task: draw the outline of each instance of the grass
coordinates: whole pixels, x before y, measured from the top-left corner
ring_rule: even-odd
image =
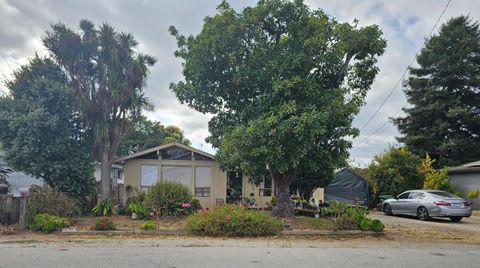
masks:
[[[319,230],[333,230],[334,228],[334,222],[327,218],[305,218],[305,220],[309,223],[312,228],[312,229]]]

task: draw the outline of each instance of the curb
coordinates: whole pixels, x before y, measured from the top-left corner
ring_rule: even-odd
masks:
[[[78,230],[71,228],[65,228],[58,234],[63,236],[78,235],[102,235],[117,236],[137,234],[144,235],[165,235],[176,236],[187,235],[189,234],[188,230],[184,229],[167,229],[147,230],[133,229],[129,228],[119,229],[108,231],[84,230]],[[357,230],[298,230],[283,230],[280,234],[287,236],[336,236],[355,235],[359,235],[380,236],[385,234],[382,232],[365,231]]]

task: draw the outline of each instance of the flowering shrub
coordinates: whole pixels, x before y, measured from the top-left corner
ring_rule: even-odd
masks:
[[[114,230],[115,228],[113,221],[109,218],[107,217],[103,217],[99,219],[97,219],[94,229],[96,230],[105,231],[110,230]]]
[[[33,230],[47,233],[51,233],[60,229],[68,227],[70,224],[68,219],[67,218],[59,217],[54,215],[44,214],[37,214],[34,219],[34,221],[30,226]]]
[[[195,234],[214,236],[270,236],[278,234],[283,228],[282,221],[275,219],[263,212],[245,209],[236,205],[222,205],[214,208],[205,213],[197,213],[189,217],[187,223],[187,227],[189,231]]]

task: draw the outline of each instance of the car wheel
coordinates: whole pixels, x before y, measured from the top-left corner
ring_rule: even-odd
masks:
[[[424,221],[428,220],[429,218],[429,214],[428,210],[424,207],[419,207],[421,208],[418,208],[417,212],[417,216],[419,220]]]
[[[455,222],[459,222],[464,218],[460,216],[453,216],[449,218],[451,219],[451,221]]]
[[[389,216],[392,215],[392,210],[390,205],[389,204],[385,204],[383,208],[383,210],[384,214]]]

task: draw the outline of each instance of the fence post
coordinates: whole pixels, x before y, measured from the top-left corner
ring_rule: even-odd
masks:
[[[19,225],[21,230],[24,230],[25,228],[25,219],[26,197],[22,196],[23,197],[20,197],[19,220]]]

